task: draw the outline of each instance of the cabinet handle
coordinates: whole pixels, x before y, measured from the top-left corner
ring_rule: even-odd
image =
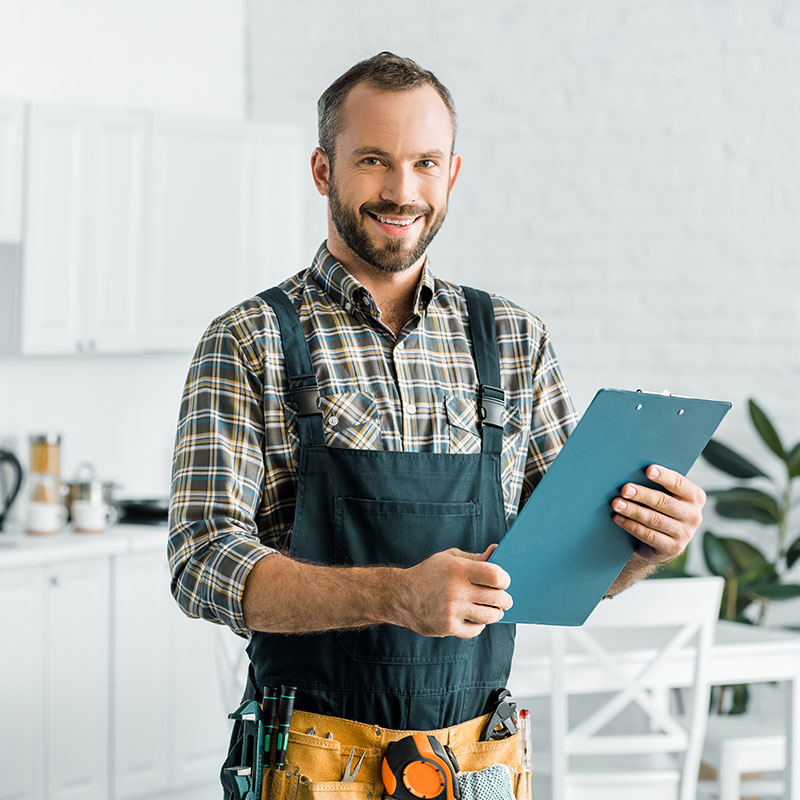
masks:
[[[83,352],[84,348],[84,342],[79,340],[76,344],[76,348],[78,352]]]
[[[94,352],[96,348],[96,344],[95,340],[89,340],[87,343],[87,347],[89,351]]]
[[[54,575],[49,578],[49,584],[52,586],[56,587],[59,585],[59,581],[57,576]]]

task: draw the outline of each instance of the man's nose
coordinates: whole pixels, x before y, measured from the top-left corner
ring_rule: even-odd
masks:
[[[412,167],[396,166],[385,173],[384,186],[379,197],[386,202],[390,202],[398,206],[416,204],[418,200],[418,189],[416,177]]]

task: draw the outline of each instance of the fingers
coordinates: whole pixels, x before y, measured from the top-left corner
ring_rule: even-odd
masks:
[[[704,504],[706,499],[704,491],[697,485],[684,476],[677,472],[658,465],[650,465],[647,469],[645,475],[652,481],[661,485],[677,498]]]
[[[702,489],[680,473],[652,464],[646,471],[646,477],[664,487],[666,491],[627,482],[621,489],[621,496],[612,500],[613,521],[644,544],[639,549],[640,554],[649,560],[661,563],[672,559],[683,551],[702,521],[702,510],[706,497]]]

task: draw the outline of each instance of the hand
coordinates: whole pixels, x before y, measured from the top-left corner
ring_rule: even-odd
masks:
[[[505,590],[510,584],[510,576],[501,567],[485,562],[497,546],[492,544],[483,554],[472,554],[454,548],[434,554],[419,564],[405,570],[407,580],[402,611],[400,615],[401,624],[422,635],[442,637],[451,635],[461,638],[471,638],[479,635],[487,625],[498,622],[512,605],[512,598]]]
[[[646,477],[666,488],[665,492],[631,483],[622,486],[621,495],[612,501],[613,519],[622,528],[639,540],[636,552],[649,563],[657,565],[671,561],[685,550],[702,521],[702,511],[707,497],[701,488],[677,472],[652,464],[646,471]]]

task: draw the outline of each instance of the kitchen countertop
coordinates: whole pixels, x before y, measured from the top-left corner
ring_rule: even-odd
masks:
[[[161,551],[166,559],[167,525],[140,525],[121,523],[111,527],[103,533],[76,533],[69,524],[54,535],[32,535],[12,526],[0,533],[0,570],[25,566],[32,566],[124,554]]]

